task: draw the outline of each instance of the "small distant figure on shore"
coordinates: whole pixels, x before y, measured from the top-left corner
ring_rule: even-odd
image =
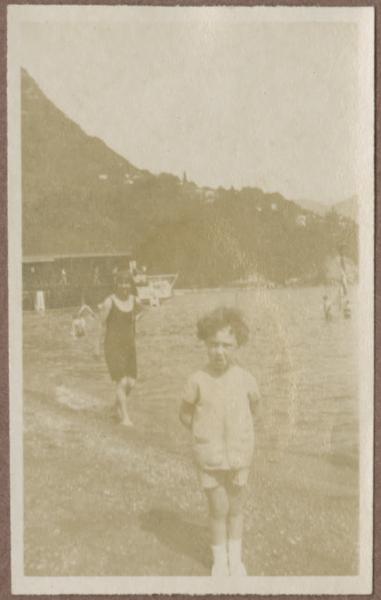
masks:
[[[45,314],[46,307],[45,302],[45,295],[43,290],[37,290],[35,296],[35,306],[34,304],[35,311],[41,315]]]
[[[117,271],[114,293],[109,296],[99,305],[101,321],[103,325],[104,349],[106,361],[110,376],[116,385],[116,407],[122,424],[129,427],[133,425],[128,414],[128,398],[135,385],[137,376],[137,367],[135,337],[135,321],[143,309],[138,299],[135,284],[129,270]]]
[[[325,319],[328,321],[332,320],[333,317],[332,312],[332,303],[329,299],[327,295],[324,295],[323,298],[323,308]]]
[[[93,284],[94,286],[98,286],[101,285],[100,275],[100,271],[98,266],[95,266],[93,273]]]
[[[90,316],[91,318],[96,319],[96,316],[93,310],[86,304],[82,304],[82,305],[78,312],[74,316],[72,322],[71,334],[74,338],[78,338],[82,337],[86,335],[87,325],[86,317]]]
[[[186,385],[180,410],[180,421],[192,432],[194,456],[197,464],[200,483],[208,498],[213,563],[211,572],[212,576],[243,576],[247,573],[241,557],[244,498],[253,454],[254,442],[253,415],[258,415],[259,392],[255,378],[247,371],[237,365],[234,358],[237,348],[248,341],[249,330],[238,309],[221,307],[200,319],[197,325],[198,338],[205,343],[208,359],[206,366],[192,375]]]
[[[65,269],[63,267],[61,270],[60,279],[60,283],[62,286],[66,286],[68,285],[67,274]]]

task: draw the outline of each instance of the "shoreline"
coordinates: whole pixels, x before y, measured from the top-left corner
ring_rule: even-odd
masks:
[[[306,283],[302,283],[298,284],[288,285],[276,284],[260,285],[256,284],[244,286],[234,285],[229,286],[229,285],[219,287],[181,288],[175,288],[173,291],[173,296],[179,296],[201,292],[202,293],[240,291],[278,290],[291,290],[319,288],[336,288],[339,284],[325,283],[312,284]],[[349,289],[353,288],[357,286],[357,282],[348,285]]]

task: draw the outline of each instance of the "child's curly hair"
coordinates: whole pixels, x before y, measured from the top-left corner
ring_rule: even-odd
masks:
[[[249,329],[240,310],[234,308],[221,306],[206,315],[197,321],[197,336],[200,340],[205,341],[222,329],[230,327],[234,333],[238,346],[244,345],[249,340]]]

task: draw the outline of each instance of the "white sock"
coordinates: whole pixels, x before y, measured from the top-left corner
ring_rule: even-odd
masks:
[[[228,541],[228,548],[229,562],[231,566],[234,565],[240,564],[242,562],[241,553],[241,549],[242,543],[241,539],[236,540],[234,539]]]
[[[218,564],[225,563],[227,562],[226,545],[224,544],[220,544],[218,545],[212,545],[211,548],[212,548],[213,560],[214,564]]]

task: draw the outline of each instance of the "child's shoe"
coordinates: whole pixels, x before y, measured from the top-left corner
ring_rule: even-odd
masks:
[[[217,562],[213,563],[211,573],[212,576],[222,577],[226,577],[230,575],[230,572],[228,567],[228,563],[226,560],[225,563],[221,562],[221,563]]]
[[[230,565],[230,575],[233,576],[247,576],[247,572],[245,566],[241,560],[240,562],[232,565]]]
[[[213,559],[213,563],[211,573],[212,576],[221,576],[219,577],[229,576],[229,571],[228,560],[226,550],[226,546],[223,544],[220,545],[212,546]]]

